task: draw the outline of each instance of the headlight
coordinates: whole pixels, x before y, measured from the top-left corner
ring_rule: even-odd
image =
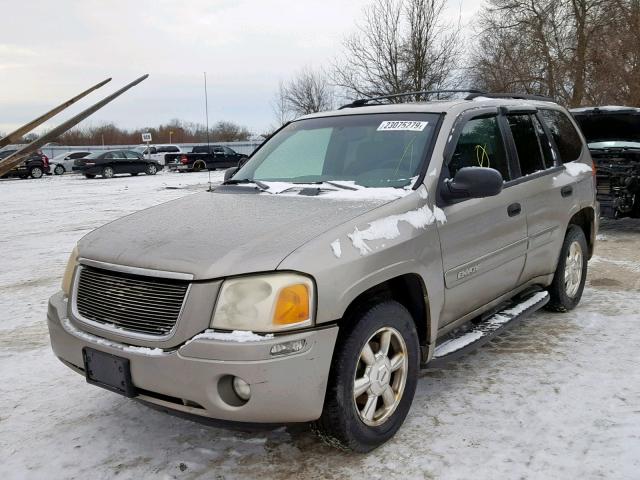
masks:
[[[314,292],[314,285],[311,279],[301,275],[286,273],[270,274],[224,280],[211,324],[213,328],[236,330],[248,330],[260,332],[270,332],[307,326],[313,324]]]
[[[62,289],[66,296],[70,296],[71,287],[73,276],[74,271],[77,263],[78,255],[77,247],[74,247],[69,258],[63,277],[62,282]]]

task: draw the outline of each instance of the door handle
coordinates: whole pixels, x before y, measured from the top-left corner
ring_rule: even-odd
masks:
[[[571,196],[573,192],[573,187],[570,185],[568,185],[561,188],[561,195],[562,197],[566,197]]]
[[[507,211],[509,216],[512,217],[519,215],[521,212],[521,205],[518,203],[514,203],[510,205],[509,204]]]

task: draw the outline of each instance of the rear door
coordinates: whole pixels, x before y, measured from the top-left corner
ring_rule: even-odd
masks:
[[[523,199],[527,218],[529,242],[525,268],[522,280],[524,282],[551,274],[555,271],[561,246],[566,232],[565,230],[571,216],[577,211],[578,185],[579,178],[568,174],[563,166],[563,158],[570,162],[579,158],[582,148],[582,141],[566,115],[558,110],[543,109],[525,113],[511,112],[507,115],[511,136],[518,161],[519,175],[517,181],[523,188]],[[573,139],[569,137],[571,131],[558,137],[559,142],[563,142],[561,151],[554,138],[552,121],[559,115],[563,115],[573,131]],[[564,144],[572,141],[573,147]],[[591,181],[590,173],[587,181]]]
[[[131,173],[131,169],[132,167],[129,160],[126,156],[123,150],[111,152],[110,156],[111,160],[110,161],[113,167],[116,174],[121,173]]]
[[[522,209],[520,192],[518,188],[505,188],[498,196],[476,199],[468,199],[451,204],[439,203],[446,216],[446,223],[438,225],[445,276],[445,299],[441,327],[470,313],[514,289],[517,285],[524,266],[527,242],[526,217]],[[494,168],[500,172],[507,183],[515,176],[505,140],[505,124],[495,108],[461,117],[454,128],[451,145],[456,145],[452,153],[445,153],[444,166],[440,184],[447,178],[453,178],[456,171],[463,167],[474,166]]]

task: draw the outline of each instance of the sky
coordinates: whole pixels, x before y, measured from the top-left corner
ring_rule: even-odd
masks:
[[[203,73],[207,73],[210,124],[225,119],[246,126],[256,134],[265,132],[276,121],[272,105],[280,81],[289,79],[302,69],[327,67],[342,54],[342,40],[355,30],[363,8],[372,0],[325,0],[321,1],[247,0],[55,0],[0,0],[2,19],[0,31],[0,132],[7,133],[103,79],[113,77],[112,81],[39,129],[46,130],[143,74],[149,73],[149,78],[80,124],[98,125],[109,121],[125,128],[152,126],[177,118],[185,121],[205,123]],[[448,0],[447,17],[469,23],[482,4],[482,0]]]

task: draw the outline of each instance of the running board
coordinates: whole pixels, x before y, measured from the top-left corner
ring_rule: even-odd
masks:
[[[441,368],[445,363],[458,358],[486,343],[506,329],[534,313],[549,302],[549,294],[545,291],[535,293],[520,301],[515,305],[491,315],[489,318],[470,329],[436,346],[435,352],[432,359],[423,368]]]

